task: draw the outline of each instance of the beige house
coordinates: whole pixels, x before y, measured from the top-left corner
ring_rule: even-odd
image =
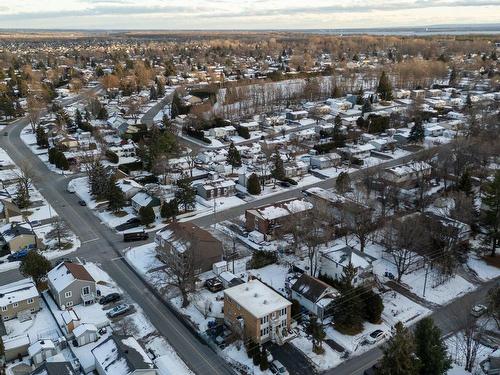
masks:
[[[58,306],[66,308],[83,303],[84,305],[93,304],[96,299],[96,283],[84,265],[68,262],[63,262],[54,268],[47,274],[48,286],[51,293]]]
[[[224,320],[234,331],[242,336],[244,340],[252,340],[256,343],[264,343],[268,341],[272,341],[282,345],[290,336],[288,330],[290,329],[291,321],[291,302],[269,287],[257,279],[253,279],[243,284],[235,286],[224,291]]]
[[[34,249],[43,246],[41,242],[36,235],[28,223],[10,223],[0,227],[0,247],[12,253],[28,248]]]
[[[4,321],[20,317],[27,316],[40,310],[40,296],[35,284],[31,278],[20,280],[0,287],[0,316]]]

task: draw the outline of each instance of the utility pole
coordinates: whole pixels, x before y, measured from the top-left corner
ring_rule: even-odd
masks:
[[[425,266],[425,277],[424,281],[423,296],[425,298],[426,287],[428,275],[429,265],[426,261]]]

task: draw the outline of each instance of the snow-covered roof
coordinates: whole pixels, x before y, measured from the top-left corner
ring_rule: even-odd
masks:
[[[344,267],[348,266],[350,262],[354,268],[365,269],[371,265],[375,258],[361,252],[351,247],[341,244],[330,248],[324,249],[321,253],[323,257],[332,261]]]
[[[73,334],[75,335],[76,339],[87,332],[97,332],[97,328],[94,324],[90,324],[86,323],[78,326],[73,330]]]
[[[136,370],[145,369],[149,369],[153,367],[153,363],[144,350],[133,337],[125,337],[114,335],[109,338],[94,348],[92,352],[97,362],[103,370],[106,375],[128,375]]]
[[[277,202],[277,204],[260,207],[254,209],[263,219],[268,220],[272,220],[287,216],[293,214],[306,211],[313,208],[313,204],[303,199],[293,199],[287,201]]]
[[[253,279],[246,283],[229,288],[224,291],[225,296],[229,297],[255,317],[258,318],[266,316],[273,312],[288,307],[292,303],[257,279]]]
[[[53,350],[55,349],[55,345],[53,341],[48,339],[43,339],[45,340],[41,340],[37,341],[30,346],[29,345],[28,352],[29,356],[32,357],[36,355],[38,353],[44,350]]]
[[[95,281],[91,276],[86,269],[84,265],[73,263],[63,262],[51,270],[47,275],[48,280],[58,292],[63,290],[76,280]]]
[[[410,163],[398,165],[393,167],[386,168],[386,171],[388,171],[398,176],[404,176],[413,173],[422,171],[429,170],[432,168],[428,163],[424,162],[410,162]]]
[[[139,192],[133,196],[131,200],[138,205],[142,207],[146,207],[147,206],[153,201],[153,197],[148,194],[148,193],[143,192]]]
[[[28,299],[38,297],[39,295],[38,291],[35,284],[31,278],[27,278],[8,284],[4,285],[0,287],[0,307],[4,307],[17,302],[24,301]]]

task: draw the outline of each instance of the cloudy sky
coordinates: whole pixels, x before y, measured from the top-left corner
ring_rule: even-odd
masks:
[[[0,0],[0,28],[127,29],[282,29],[355,28],[434,25],[439,24],[465,24],[500,23],[500,0],[316,0],[140,0]]]

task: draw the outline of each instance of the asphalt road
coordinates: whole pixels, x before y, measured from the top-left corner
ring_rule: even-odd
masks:
[[[150,293],[145,284],[128,267],[121,255],[126,246],[122,241],[122,238],[100,222],[98,218],[87,208],[78,205],[78,197],[66,191],[68,177],[50,173],[44,163],[39,160],[23,142],[19,136],[21,131],[28,123],[26,119],[21,119],[13,125],[9,125],[9,135],[0,137],[0,145],[9,155],[18,166],[26,162],[32,167],[34,174],[34,184],[61,217],[65,220],[81,241],[82,245],[73,255],[85,260],[98,263],[137,304],[142,308],[155,327],[169,342],[179,355],[196,374],[233,374],[229,366],[206,345],[200,342],[196,336],[179,321],[175,315],[157,297]],[[21,276],[17,270],[12,270],[0,274],[0,284],[18,280]]]

